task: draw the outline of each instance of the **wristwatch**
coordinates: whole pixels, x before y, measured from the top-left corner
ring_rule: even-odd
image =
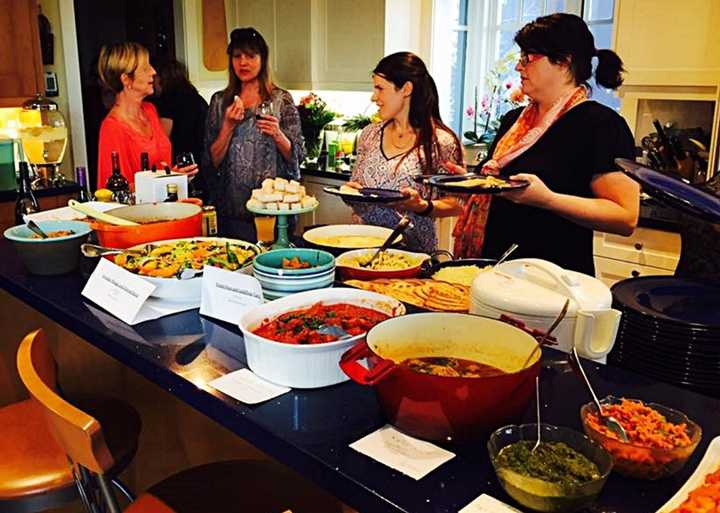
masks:
[[[434,208],[433,201],[431,200],[427,200],[428,205],[421,211],[416,213],[419,215],[422,216],[429,216],[432,212]]]

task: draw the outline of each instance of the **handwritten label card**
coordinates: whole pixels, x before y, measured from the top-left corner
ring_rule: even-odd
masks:
[[[139,312],[145,302],[155,288],[154,285],[104,258],[101,258],[96,268],[90,277],[81,294],[128,324],[135,324]]]
[[[428,442],[419,440],[406,435],[398,431],[391,426],[387,425],[382,428],[351,444],[350,447],[370,457],[415,479],[419,480],[436,468],[453,458],[455,454]]]
[[[203,270],[200,314],[236,324],[241,313],[262,303],[262,289],[259,281],[255,278],[242,273],[233,272],[210,266],[205,266]]]
[[[483,494],[474,500],[469,504],[459,511],[459,513],[521,513],[521,511],[502,502],[486,494]]]
[[[247,404],[255,404],[266,401],[283,394],[291,390],[290,388],[279,386],[264,380],[253,373],[248,369],[241,369],[225,375],[208,383],[211,386],[227,395]]]

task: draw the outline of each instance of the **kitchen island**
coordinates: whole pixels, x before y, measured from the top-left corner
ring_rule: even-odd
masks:
[[[245,405],[209,388],[207,382],[229,371],[246,367],[243,339],[236,327],[202,318],[193,310],[130,327],[79,296],[86,279],[81,272],[55,277],[28,276],[7,240],[0,241],[0,288],[72,332],[279,461],[291,467],[360,512],[455,513],[483,492],[513,505],[500,488],[489,461],[484,443],[450,449],[458,455],[418,482],[349,448],[349,444],[384,425],[385,421],[372,390],[350,382],[317,390],[296,390],[254,407]],[[598,511],[622,513],[653,513],[682,485],[700,460],[710,440],[720,434],[720,401],[641,377],[619,369],[587,363],[586,367],[599,395],[612,393],[661,403],[685,412],[703,427],[703,440],[685,468],[675,476],[657,482],[635,481],[612,474],[600,497]],[[542,374],[543,420],[580,430],[579,407],[589,400],[584,389],[563,362],[564,355],[548,349],[545,353]],[[535,414],[529,408],[524,421],[531,422]]]

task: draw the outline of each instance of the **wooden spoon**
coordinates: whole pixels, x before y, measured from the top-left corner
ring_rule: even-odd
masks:
[[[86,204],[70,199],[68,204],[71,208],[88,216],[110,224],[122,226],[138,226],[138,223],[124,219],[105,213],[99,211]]]

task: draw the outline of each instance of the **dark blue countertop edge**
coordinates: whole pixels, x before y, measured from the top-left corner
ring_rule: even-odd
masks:
[[[93,330],[74,320],[51,302],[20,287],[0,274],[0,287],[36,310],[132,369],[150,381],[181,399],[201,413],[240,436],[262,451],[287,465],[321,487],[331,488],[336,497],[362,511],[382,511],[397,512],[397,509],[389,507],[380,496],[377,501],[369,502],[365,499],[366,492],[361,493],[361,483],[355,483],[355,487],[349,486],[347,480],[341,478],[339,474],[329,474],[325,471],[323,463],[295,447],[291,443],[274,437],[251,421],[243,421],[243,415],[236,415],[232,419],[228,418],[223,401],[211,394],[205,392],[201,398],[197,394],[198,388],[186,379],[163,367],[150,364],[122,346],[106,339]],[[295,457],[303,459],[302,463],[294,459],[289,463],[287,451],[296,453]]]

